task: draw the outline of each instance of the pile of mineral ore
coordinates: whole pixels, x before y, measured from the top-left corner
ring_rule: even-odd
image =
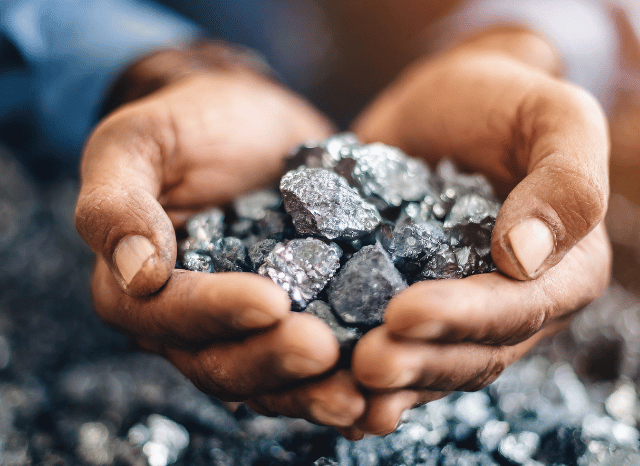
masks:
[[[423,161],[410,157],[397,148],[378,143],[362,145],[352,133],[343,133],[318,142],[305,143],[293,150],[287,158],[288,171],[281,179],[278,188],[260,190],[237,198],[226,212],[216,207],[192,217],[185,226],[189,237],[180,244],[179,267],[202,272],[240,271],[257,273],[270,278],[289,294],[294,309],[315,314],[330,326],[343,346],[350,346],[368,329],[381,323],[386,304],[395,295],[413,283],[423,280],[457,278],[496,270],[490,255],[491,234],[500,206],[488,181],[481,175],[460,173],[450,161],[443,160],[433,173]]]

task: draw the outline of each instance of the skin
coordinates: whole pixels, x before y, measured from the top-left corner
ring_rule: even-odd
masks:
[[[82,185],[76,212],[78,231],[98,255],[92,283],[96,310],[106,322],[134,336],[144,348],[163,354],[205,392],[225,400],[245,401],[259,413],[293,416],[336,427],[349,439],[394,431],[404,409],[439,398],[454,390],[476,390],[488,384],[542,338],[565,327],[574,313],[603,291],[609,279],[610,248],[602,223],[608,195],[608,138],[606,121],[597,102],[587,93],[555,77],[561,67],[550,46],[527,31],[494,30],[473,38],[438,56],[416,61],[373,100],[354,123],[353,129],[363,141],[383,141],[431,162],[448,153],[462,168],[485,173],[505,198],[493,233],[492,255],[501,272],[454,280],[421,282],[406,289],[389,303],[383,325],[366,334],[354,350],[351,370],[334,370],[339,348],[328,327],[314,317],[291,313],[286,295],[267,279],[249,274],[204,274],[172,270],[176,247],[174,231],[191,214],[206,205],[222,205],[237,195],[269,182],[280,174],[283,153],[301,140],[322,138],[333,130],[329,122],[300,97],[250,72],[198,70],[148,96],[117,109],[98,126],[86,146],[82,164]],[[509,234],[510,229],[526,218],[539,218],[553,233],[553,250],[533,276],[526,274],[514,254]],[[157,250],[130,283],[124,282],[113,262],[114,250],[121,239],[132,234],[146,236]],[[254,309],[269,317],[251,325],[238,324]],[[292,354],[314,363],[286,364]]]
[[[351,367],[357,380],[371,391],[366,413],[346,435],[357,438],[364,433],[384,434],[395,430],[402,411],[454,390],[477,390],[493,382],[506,367],[521,357],[543,337],[557,332],[569,324],[570,316],[602,292],[609,281],[611,252],[602,222],[608,195],[608,138],[606,122],[598,103],[583,91],[552,76],[556,67],[541,40],[528,32],[498,31],[468,42],[435,59],[417,62],[373,102],[353,127],[364,141],[380,140],[433,162],[442,154],[449,154],[461,166],[486,174],[505,198],[492,235],[492,255],[501,273],[484,274],[459,280],[427,281],[409,287],[390,302],[385,312],[385,324],[367,333],[355,348]],[[507,232],[523,218],[541,218],[553,231],[554,249],[533,277],[526,276],[514,257]],[[526,49],[542,51],[532,60]],[[495,38],[508,36],[513,47]]]

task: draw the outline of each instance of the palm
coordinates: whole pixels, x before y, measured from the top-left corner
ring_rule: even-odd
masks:
[[[166,134],[163,138],[161,203],[171,217],[181,217],[207,205],[226,203],[239,194],[266,184],[275,178],[281,169],[282,158],[292,146],[307,138],[321,138],[329,134],[331,126],[324,118],[301,99],[271,82],[249,75],[240,79],[232,75],[205,74],[183,81],[156,94],[141,105],[162,108],[162,120],[166,122]]]

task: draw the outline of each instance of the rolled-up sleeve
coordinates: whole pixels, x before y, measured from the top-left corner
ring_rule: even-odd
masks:
[[[30,106],[39,134],[33,137],[40,137],[52,151],[66,152],[69,156],[79,154],[83,142],[98,117],[105,95],[114,79],[127,64],[148,53],[161,48],[181,45],[194,39],[203,33],[197,26],[168,10],[150,3],[121,0],[5,0],[0,3],[0,33],[14,45],[24,61],[24,68],[20,71],[5,69],[0,74],[0,120],[19,106]]]

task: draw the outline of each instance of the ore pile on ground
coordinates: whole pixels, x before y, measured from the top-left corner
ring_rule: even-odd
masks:
[[[640,300],[616,286],[577,317],[570,329],[526,359],[508,369],[493,385],[477,393],[457,394],[406,413],[398,431],[383,438],[370,438],[357,442],[344,441],[334,430],[315,426],[301,420],[257,416],[242,406],[235,411],[200,392],[165,359],[136,351],[125,337],[103,325],[92,311],[88,289],[92,255],[75,233],[72,217],[78,186],[71,178],[50,184],[35,183],[23,174],[13,158],[0,150],[0,379],[0,465],[7,466],[29,465],[70,466],[78,465],[165,466],[172,463],[178,466],[218,465],[231,466],[331,465],[350,466],[516,466],[634,466],[640,464],[638,440],[640,361]],[[306,309],[320,314],[324,305],[314,300]]]
[[[398,149],[380,143],[363,145],[349,132],[315,143],[305,143],[290,153],[287,164],[290,169],[281,179],[278,188],[258,191],[236,199],[228,210],[212,209],[190,219],[187,224],[188,238],[181,243],[180,267],[199,272],[247,271],[269,277],[289,294],[295,310],[304,310],[311,301],[322,302],[320,317],[332,327],[344,345],[356,340],[345,335],[357,335],[381,323],[385,307],[391,298],[412,283],[428,279],[459,278],[495,270],[490,254],[491,232],[500,207],[489,184],[482,176],[461,174],[449,161],[442,162],[433,174],[422,161],[408,156]]]

